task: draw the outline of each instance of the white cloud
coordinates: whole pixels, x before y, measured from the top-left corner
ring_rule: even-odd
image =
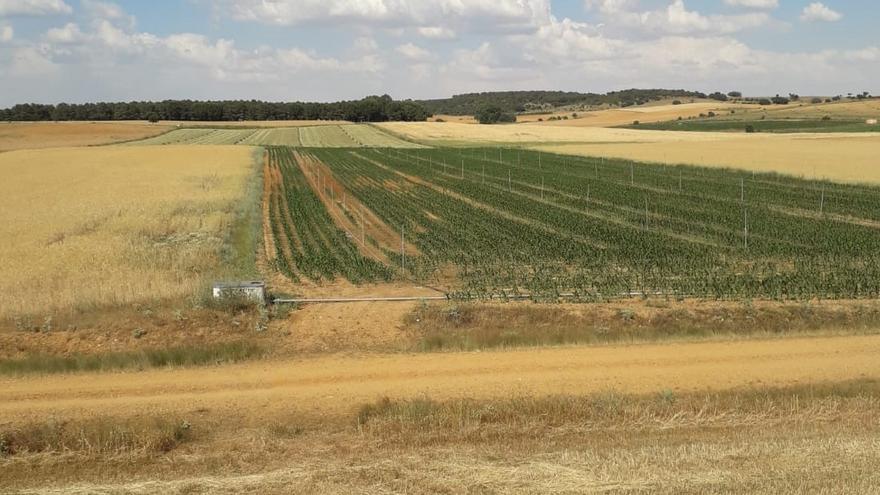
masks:
[[[839,13],[831,9],[820,2],[814,2],[803,9],[800,19],[805,22],[814,22],[818,21],[825,22],[832,22],[839,21],[843,16]]]
[[[630,0],[586,0],[586,8],[599,11],[605,25],[612,31],[624,36],[651,36],[697,34],[713,35],[732,33],[769,24],[772,19],[765,13],[750,13],[735,15],[705,15],[695,10],[689,10],[684,0],[673,0],[665,8],[647,11],[638,10],[638,3]]]
[[[585,0],[585,7],[589,10],[597,10],[604,14],[614,14],[624,12],[629,12],[635,9],[638,4],[637,0]]]
[[[215,12],[238,20],[253,21],[278,25],[296,25],[306,23],[334,23],[345,22],[357,25],[380,25],[388,27],[402,27],[425,28],[420,34],[430,37],[448,37],[460,27],[484,31],[507,31],[532,26],[550,17],[550,0],[312,0],[220,0],[214,3]]]
[[[94,17],[106,19],[118,19],[127,18],[128,16],[120,6],[114,3],[95,0],[81,0],[81,4],[88,13]]]
[[[118,24],[124,24],[129,28],[133,29],[136,24],[136,20],[134,16],[128,14],[117,4],[110,2],[95,0],[81,0],[81,4],[87,14],[95,20],[108,20]]]
[[[561,21],[554,19],[542,26],[532,35],[516,37],[521,43],[527,59],[537,62],[548,59],[555,60],[591,60],[605,58],[613,55],[619,51],[620,47],[618,42],[607,38],[600,34],[596,28],[588,24],[576,22],[566,18]]]
[[[77,24],[73,23],[67,23],[66,25],[60,28],[52,28],[47,31],[45,38],[48,42],[59,44],[68,44],[79,43],[85,40],[85,36],[82,32]]]
[[[431,39],[454,39],[456,36],[456,32],[451,29],[439,26],[426,26],[417,28],[417,33],[423,37]]]
[[[8,42],[12,40],[14,36],[14,30],[12,26],[8,25],[0,25],[0,42]]]
[[[395,48],[395,51],[410,60],[421,61],[430,58],[431,54],[430,52],[412,43],[405,43],[407,44],[400,45]]]
[[[872,46],[857,50],[852,50],[848,51],[843,54],[846,59],[858,62],[873,62],[880,61],[880,46]]]
[[[779,5],[778,0],[724,0],[724,3],[730,6],[761,9],[770,9],[777,8]]]
[[[9,70],[9,74],[20,77],[42,77],[51,75],[57,72],[58,68],[56,64],[51,60],[48,47],[42,46],[24,46],[13,49]]]
[[[33,16],[63,14],[69,14],[73,12],[72,8],[62,0],[0,0],[0,16]]]

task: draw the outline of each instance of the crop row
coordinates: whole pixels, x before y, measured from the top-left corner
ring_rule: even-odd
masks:
[[[552,296],[562,292],[574,292],[589,298],[628,292],[657,292],[724,297],[844,297],[876,295],[880,286],[880,188],[800,180],[771,174],[750,174],[729,170],[637,164],[628,161],[580,158],[509,149],[437,149],[311,150],[354,196],[390,225],[402,226],[423,255],[408,261],[407,268],[415,277],[428,278],[454,265],[459,275],[458,290],[476,295],[522,292]]]
[[[276,246],[275,263],[279,270],[293,280],[308,279],[314,281],[334,280],[339,277],[358,283],[389,279],[392,271],[381,263],[363,256],[347,234],[336,226],[323,204],[301,169],[293,152],[288,148],[269,148],[270,175],[280,175],[281,179],[274,189],[270,198],[272,231]]]

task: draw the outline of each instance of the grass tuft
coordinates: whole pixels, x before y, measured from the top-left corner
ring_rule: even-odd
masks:
[[[81,422],[51,420],[12,427],[0,431],[0,457],[38,453],[53,453],[72,452],[88,455],[115,455],[127,453],[167,453],[194,437],[192,425],[184,419],[155,417],[120,420],[113,418],[101,417]]]

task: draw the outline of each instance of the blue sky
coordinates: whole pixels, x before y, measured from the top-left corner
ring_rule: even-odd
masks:
[[[524,89],[553,89],[596,92],[635,87],[669,87],[711,91],[739,90],[755,95],[795,92],[810,96],[862,91],[880,92],[880,44],[875,35],[880,13],[878,2],[866,0],[411,0],[59,0],[0,0],[0,107],[20,102],[42,102],[192,98],[196,99],[241,98],[324,101],[387,93],[397,98],[431,98],[472,91]]]

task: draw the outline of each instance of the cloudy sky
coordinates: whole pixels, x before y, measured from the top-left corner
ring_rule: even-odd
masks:
[[[0,0],[0,107],[22,102],[72,102],[178,98],[209,99],[232,98],[327,101],[387,93],[397,98],[436,98],[463,92],[524,89],[552,89],[602,92],[614,89],[660,87],[715,91],[740,90],[752,95],[796,92],[808,96],[863,91],[880,92],[880,39],[877,35],[880,5],[876,0],[525,0],[61,0]]]

